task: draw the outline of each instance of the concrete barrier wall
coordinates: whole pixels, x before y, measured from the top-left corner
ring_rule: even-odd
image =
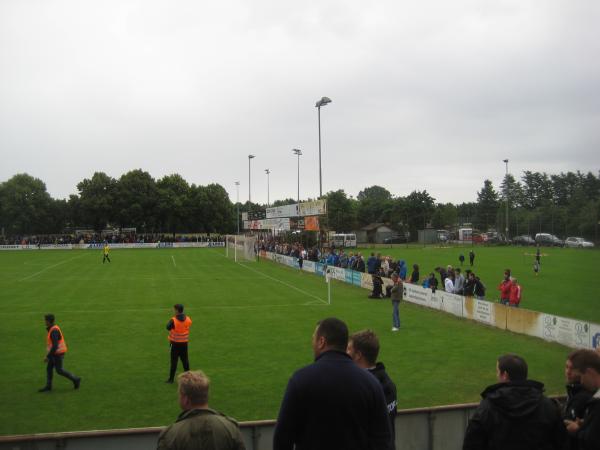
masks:
[[[470,415],[478,404],[466,404],[441,407],[400,410],[396,419],[396,450],[461,450],[463,437]],[[65,450],[142,450],[156,448],[157,439],[162,427],[155,428],[63,433],[0,437],[0,450],[54,450],[58,449]],[[242,422],[240,425],[247,450],[271,450],[275,421],[259,421],[257,422]]]

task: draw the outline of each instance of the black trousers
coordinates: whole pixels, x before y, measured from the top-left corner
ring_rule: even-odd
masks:
[[[171,343],[171,350],[170,354],[171,358],[170,371],[169,380],[174,380],[175,373],[177,368],[178,359],[181,359],[184,371],[189,371],[188,348],[188,343]]]
[[[64,355],[56,355],[54,356],[48,357],[47,368],[47,387],[52,387],[53,372],[56,370],[56,373],[62,376],[67,378],[74,383],[78,378],[63,368],[63,363]]]
[[[104,264],[107,259],[109,263],[111,262],[108,254],[104,254],[103,258],[103,262]]]

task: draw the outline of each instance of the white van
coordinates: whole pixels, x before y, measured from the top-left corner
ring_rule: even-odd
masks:
[[[330,236],[330,244],[333,244],[337,248],[349,248],[347,247],[353,248],[357,247],[357,242],[355,234],[334,234]]]

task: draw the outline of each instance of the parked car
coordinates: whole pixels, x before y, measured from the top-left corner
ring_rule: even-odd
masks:
[[[563,246],[565,242],[554,235],[547,233],[537,233],[535,236],[535,242],[540,245],[549,246]]]
[[[516,245],[522,245],[526,246],[531,245],[535,245],[536,241],[531,237],[527,235],[519,235],[521,236],[517,236],[512,239],[512,243]]]
[[[485,242],[491,244],[505,244],[507,243],[506,239],[504,235],[495,231],[491,231],[486,233],[487,239],[485,239]]]
[[[402,243],[406,243],[407,241],[407,236],[405,235],[393,235],[391,236],[386,238],[385,237],[383,242],[386,244]]]
[[[594,247],[594,243],[587,241],[580,237],[568,237],[565,241],[565,245],[566,247],[587,248],[592,248]]]

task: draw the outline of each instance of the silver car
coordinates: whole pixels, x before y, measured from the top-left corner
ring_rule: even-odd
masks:
[[[587,241],[580,237],[568,237],[565,241],[565,246],[567,247],[578,248],[592,248],[594,247],[594,243]]]

